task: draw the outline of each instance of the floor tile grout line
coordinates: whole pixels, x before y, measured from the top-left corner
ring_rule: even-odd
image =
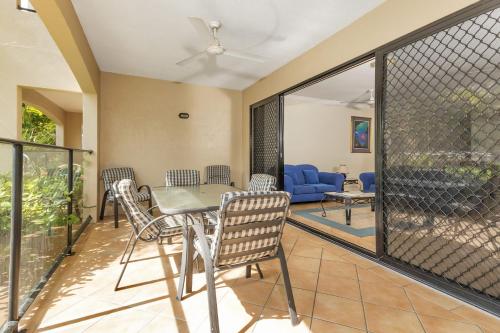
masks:
[[[365,325],[365,331],[368,332],[368,325],[365,308],[362,295],[361,288],[358,271],[358,267],[355,263],[355,267],[356,273],[358,286],[360,298],[361,306],[362,306],[363,314]]]
[[[443,317],[438,317],[434,315],[430,315],[430,316],[441,319],[446,320],[458,322],[466,324],[473,325],[479,328],[477,332],[486,332],[484,328],[479,324],[478,324],[476,320],[473,321],[469,319],[470,317],[467,315],[464,316],[465,320],[448,319]],[[328,252],[329,246],[323,245],[318,245],[314,242],[309,243],[306,239],[306,245],[318,247],[322,247],[322,251],[320,253],[320,269],[323,265],[323,261]],[[289,255],[289,259],[291,256],[291,254],[296,247],[302,243],[302,236],[301,238],[302,232],[297,239],[295,236],[290,238],[288,243],[292,246]],[[82,260],[85,260],[85,256],[91,254],[91,250],[86,250],[85,252],[81,252],[76,255],[81,257]],[[364,281],[359,281],[359,272],[364,267],[356,265],[356,275],[358,279],[358,285]],[[261,306],[259,310],[256,313],[256,318],[258,321],[262,316],[262,312],[265,307]],[[398,286],[403,288],[407,296],[413,293],[412,289],[408,288],[405,286]],[[318,285],[319,279],[319,271],[317,277],[317,285],[316,283],[314,298],[317,298],[318,291],[319,289]],[[466,306],[466,304],[462,304],[447,310],[451,313],[455,310],[462,307]],[[278,277],[275,281],[271,282],[267,281],[273,288],[277,286],[279,280]],[[94,323],[89,325],[89,326],[85,328],[85,332],[88,332],[97,323]],[[416,313],[414,304],[410,301],[413,310],[409,309],[405,311],[412,312],[412,311]],[[186,320],[180,319],[173,317],[174,320],[181,322],[186,322]],[[151,320],[155,320],[159,314],[155,312]],[[429,315],[423,313],[421,317],[417,312],[417,316],[424,318]],[[115,301],[110,302],[119,306],[119,302]],[[72,261],[71,264],[76,265],[79,263],[76,261]],[[255,330],[255,324],[249,331],[249,332]],[[365,301],[363,304],[373,304],[373,303]],[[333,321],[322,319],[318,320],[323,320],[327,322],[331,322]],[[226,299],[228,295],[225,295],[221,298]],[[297,288],[298,289],[307,291],[307,289]],[[195,328],[198,330],[199,329],[198,324]],[[268,303],[269,295],[267,298],[266,303]],[[64,268],[72,268],[69,264],[69,266]],[[343,297],[332,295],[336,297],[342,298]],[[369,270],[373,270],[373,267],[368,269]],[[149,313],[153,313],[154,312],[145,311]],[[261,320],[261,322],[265,322],[265,320]],[[472,307],[470,307],[473,309],[478,310]],[[316,260],[312,258],[308,259]],[[313,292],[311,289],[309,292]],[[141,312],[144,309],[140,309]],[[314,301],[313,305],[316,303]],[[145,328],[140,328],[143,330]],[[196,331],[198,333],[202,333],[197,331]],[[79,301],[75,303],[79,303]],[[147,323],[144,325],[148,325]],[[307,258],[309,257],[304,257]],[[201,326],[201,321],[200,324]],[[365,315],[366,316],[366,312]]]
[[[325,248],[321,247],[320,260],[320,265],[318,269],[317,276],[316,287],[315,287],[313,303],[311,314],[311,322],[309,328],[312,329],[312,325],[314,317],[314,313],[316,301],[316,299],[318,291],[319,278],[320,274],[322,259],[324,249]]]
[[[420,317],[415,308],[410,298],[408,297],[407,292],[404,288],[402,288],[405,294],[405,295],[409,302],[419,322],[424,333],[426,332],[426,330],[422,322]]]
[[[485,333],[484,332],[483,328],[476,322],[468,321],[465,317],[463,321],[454,319],[445,318],[430,314],[421,314],[417,312],[411,300],[408,296],[407,291],[405,288],[401,288],[404,290],[405,294],[409,301],[412,307],[413,311],[416,315],[419,320],[419,322],[421,322],[420,317],[420,315],[424,315],[430,317],[448,321],[465,324],[467,325],[476,326],[483,333]],[[453,313],[452,310],[449,310],[445,308],[442,308],[445,310]],[[422,327],[423,327],[423,324],[421,323]],[[425,332],[425,327],[424,329]]]
[[[262,314],[267,305],[268,304],[271,297],[272,293],[278,284],[279,279],[282,274],[282,272],[280,272],[276,280],[273,284],[273,287],[265,302],[261,309],[261,311],[255,324],[252,329],[251,332],[254,332],[258,324],[258,323],[262,318]],[[294,249],[298,239],[295,239],[291,248],[290,253],[286,259],[287,259],[288,262],[288,259],[290,257],[293,250]],[[280,242],[281,244],[281,239]]]

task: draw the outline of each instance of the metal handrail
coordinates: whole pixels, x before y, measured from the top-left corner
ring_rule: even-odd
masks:
[[[71,151],[86,152],[91,154],[94,152],[91,150],[78,148],[74,148],[62,146],[46,144],[43,144],[13,139],[3,138],[0,137],[0,143],[15,144],[26,146],[41,147],[45,148],[58,149]]]

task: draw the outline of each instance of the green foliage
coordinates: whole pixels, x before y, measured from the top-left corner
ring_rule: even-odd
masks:
[[[50,170],[31,166],[24,174],[23,185],[23,229],[25,233],[44,229],[50,234],[52,227],[63,226],[67,224],[78,223],[81,219],[75,214],[67,216],[67,204],[70,199],[70,194],[67,190],[67,167],[63,166]],[[7,174],[0,174],[0,234],[10,230],[11,199],[12,177],[8,172]],[[83,182],[79,165],[75,165],[75,171],[73,195],[74,208],[77,212],[81,207],[81,203]]]
[[[34,107],[29,105],[23,104],[23,113],[22,132],[23,140],[36,143],[45,144],[49,144],[56,145],[56,124],[39,110]]]

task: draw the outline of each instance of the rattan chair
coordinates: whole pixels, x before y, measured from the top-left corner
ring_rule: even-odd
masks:
[[[115,199],[113,188],[114,182],[123,180],[124,179],[129,179],[133,181],[133,186],[135,186],[137,190],[138,194],[138,201],[143,202],[148,201],[148,207],[151,208],[152,206],[152,199],[151,190],[148,185],[143,185],[137,188],[134,171],[131,167],[121,167],[119,168],[110,168],[102,170],[102,177],[105,191],[103,195],[101,206],[100,215],[99,217],[101,221],[104,217],[105,207],[107,203],[113,203],[114,211],[114,215],[115,227],[118,227],[118,203]],[[144,189],[146,191],[141,191]]]
[[[219,327],[214,272],[254,264],[272,259],[279,258],[287,297],[290,316],[293,326],[298,323],[295,305],[284,252],[280,242],[290,203],[290,198],[288,192],[268,192],[228,192],[223,195],[220,212],[218,216],[219,220],[213,235],[206,235],[204,225],[197,223],[193,227],[195,234],[194,247],[200,254],[204,260],[208,294],[208,300],[211,328],[211,332],[219,332]],[[183,256],[178,291],[178,299],[182,300],[185,279],[187,274],[193,274],[187,270],[187,255]]]
[[[183,233],[184,227],[184,219],[174,216],[167,216],[163,215],[155,218],[151,215],[150,210],[146,210],[139,202],[139,194],[133,181],[129,179],[125,179],[120,181],[116,181],[113,185],[114,193],[117,193],[116,198],[124,211],[128,221],[132,227],[132,231],[120,261],[120,264],[124,265],[114,290],[118,290],[119,285],[136,245],[138,241],[150,242],[172,237]],[[126,255],[131,244],[130,252]],[[125,255],[127,259],[124,261]]]

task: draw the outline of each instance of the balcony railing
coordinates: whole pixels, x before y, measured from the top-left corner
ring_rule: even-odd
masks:
[[[31,143],[0,138],[0,319],[1,331],[17,331],[18,322],[64,257],[72,253],[72,246],[91,219],[84,204],[84,171],[91,151],[64,147]]]

